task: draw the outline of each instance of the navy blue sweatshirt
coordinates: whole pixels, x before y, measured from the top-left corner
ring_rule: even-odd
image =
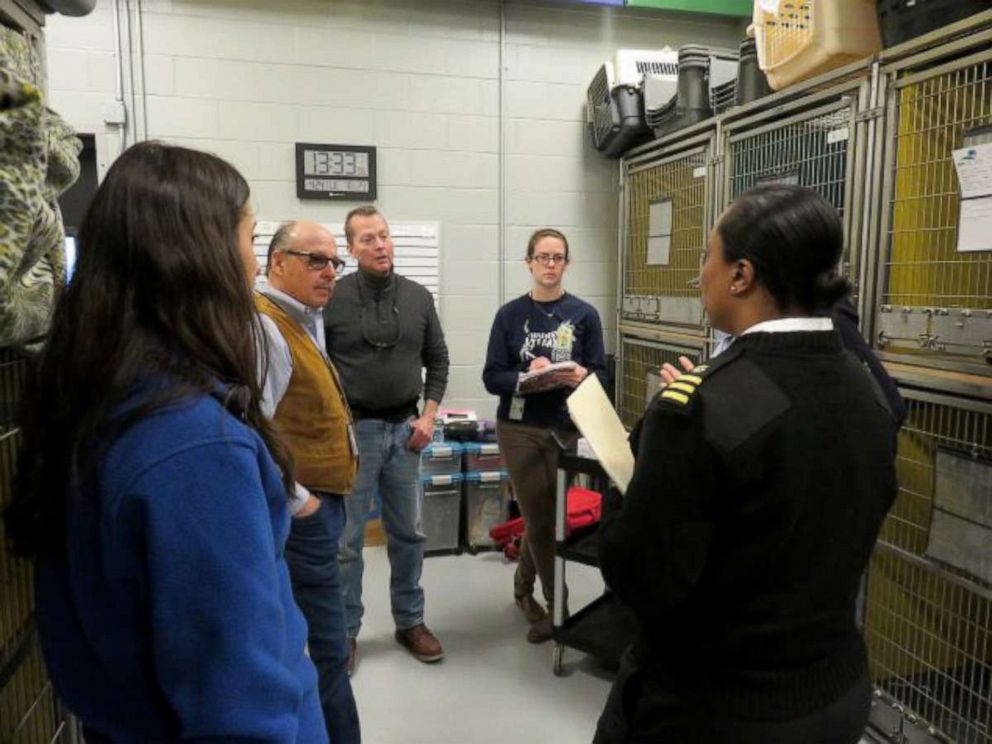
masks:
[[[593,306],[566,292],[560,299],[550,302],[536,302],[528,293],[502,306],[496,314],[491,331],[483,377],[484,386],[491,393],[500,396],[497,418],[508,421],[511,401],[517,386],[519,374],[527,371],[533,359],[544,356],[552,362],[574,361],[598,376],[606,386],[606,365],[601,323],[597,312]],[[523,396],[525,403],[521,423],[544,427],[572,427],[565,405],[570,389],[562,388]]]

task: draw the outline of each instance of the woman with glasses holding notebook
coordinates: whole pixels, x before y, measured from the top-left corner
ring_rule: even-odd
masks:
[[[487,391],[500,397],[497,415],[497,436],[525,523],[525,532],[514,582],[515,602],[531,625],[526,639],[537,644],[551,638],[552,617],[533,597],[536,576],[540,577],[544,597],[550,610],[553,594],[554,522],[558,451],[554,433],[572,440],[576,436],[564,404],[568,394],[589,374],[598,374],[605,383],[606,368],[601,323],[596,308],[564,290],[562,281],[570,260],[568,240],[560,231],[547,228],[535,231],[528,242],[525,260],[532,277],[532,290],[499,308],[491,329],[483,378]],[[554,371],[532,381],[521,376],[555,367]]]

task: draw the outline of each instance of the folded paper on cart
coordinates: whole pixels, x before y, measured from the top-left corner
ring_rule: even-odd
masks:
[[[589,444],[603,468],[620,491],[624,493],[633,475],[634,459],[628,440],[628,434],[609,400],[596,375],[589,375],[567,399],[566,404],[572,420]]]
[[[577,367],[576,363],[572,361],[567,361],[550,364],[538,370],[522,373],[519,378],[518,385],[518,393],[527,394],[545,391],[565,386],[562,373],[574,371]]]

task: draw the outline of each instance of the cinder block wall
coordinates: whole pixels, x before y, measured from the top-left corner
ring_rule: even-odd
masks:
[[[537,226],[556,226],[568,234],[575,256],[565,286],[600,309],[611,351],[614,337],[618,169],[592,149],[584,123],[584,92],[597,67],[618,48],[658,48],[696,42],[735,49],[743,30],[740,21],[700,15],[649,13],[590,7],[507,2],[504,7],[502,97],[500,81],[500,5],[490,0],[380,0],[376,2],[297,0],[141,0],[147,136],[215,152],[235,164],[250,181],[259,219],[309,218],[338,223],[351,205],[296,200],[294,180],[295,141],[376,145],[378,149],[379,207],[391,220],[438,220],[442,225],[441,315],[453,359],[447,404],[492,415],[495,407],[480,381],[490,323],[499,304],[527,290],[530,281],[522,260],[528,234]],[[104,108],[117,88],[112,1],[101,0],[93,14],[84,18],[50,17],[47,36],[51,105],[81,131],[96,134],[101,173],[118,153],[118,131],[104,124]],[[499,263],[500,135],[504,138],[505,262]],[[504,297],[499,296],[499,272],[505,277]]]

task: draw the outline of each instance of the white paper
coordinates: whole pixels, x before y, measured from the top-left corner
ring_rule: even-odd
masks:
[[[573,421],[594,452],[602,467],[620,491],[624,493],[633,475],[634,458],[629,445],[628,435],[616,412],[610,403],[596,375],[589,375],[567,399],[566,404]]]
[[[992,251],[992,195],[961,200],[960,207],[957,252]]]
[[[829,132],[827,136],[827,144],[833,144],[848,140],[849,138],[849,130],[846,126],[836,129]]]
[[[670,262],[671,235],[662,235],[664,236],[649,237],[646,264],[649,265],[668,265]]]
[[[992,250],[992,143],[969,146],[952,152],[961,191],[961,198],[959,212],[957,252],[972,252]]]
[[[953,151],[953,159],[958,176],[962,199],[985,196],[992,196],[992,143],[974,145]]]
[[[661,201],[651,202],[649,209],[649,235],[653,236],[670,235],[672,231],[672,201],[669,199]]]

